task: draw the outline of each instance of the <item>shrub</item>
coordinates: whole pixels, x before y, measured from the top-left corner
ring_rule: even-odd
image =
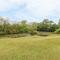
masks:
[[[50,34],[46,32],[40,32],[36,35],[41,36],[49,36]]]
[[[37,35],[38,32],[36,31],[31,31],[30,34],[33,35]]]
[[[56,30],[55,33],[60,34],[60,28]]]

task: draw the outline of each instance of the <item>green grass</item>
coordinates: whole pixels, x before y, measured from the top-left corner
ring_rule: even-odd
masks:
[[[11,38],[3,37],[5,38],[0,38],[0,60],[60,60],[60,36],[58,35],[52,35],[50,36],[45,37],[35,36],[22,37],[18,38]]]

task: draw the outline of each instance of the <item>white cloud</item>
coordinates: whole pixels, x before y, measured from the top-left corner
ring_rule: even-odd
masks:
[[[13,8],[13,7],[18,6],[22,4],[23,4],[23,0],[0,0],[0,11],[6,11]]]
[[[27,14],[30,14],[30,17],[28,17],[24,12],[23,14],[20,10],[20,14],[16,14],[15,16],[21,16],[23,18],[28,18],[35,19],[33,18],[35,17],[44,16],[42,17],[51,16],[49,15],[54,16],[59,16],[60,14],[60,0],[0,0],[0,11],[6,11],[16,7],[20,6],[24,4],[26,4],[25,8],[29,13]],[[17,10],[16,13],[19,13]],[[31,16],[35,16],[33,17]]]
[[[27,20],[28,22],[34,22],[36,19],[33,17],[32,16],[26,15],[24,13],[20,12],[20,11],[16,12],[15,17],[18,18],[19,21],[21,21],[21,20]],[[38,20],[38,19],[37,20]],[[38,21],[37,22],[38,22]]]
[[[6,7],[9,7],[7,2],[3,0],[0,0],[0,11],[4,11],[4,10],[8,8]]]
[[[53,14],[53,11],[57,8],[55,7],[59,7],[60,3],[60,1],[58,0],[28,0],[27,3],[27,8],[32,14],[36,15],[40,16],[38,15],[43,16],[44,15],[45,16]]]
[[[13,5],[19,5],[23,4],[24,0],[8,0],[9,3]]]

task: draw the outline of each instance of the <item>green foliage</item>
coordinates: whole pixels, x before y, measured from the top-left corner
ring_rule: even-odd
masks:
[[[29,28],[27,27],[29,27],[26,21],[21,21],[21,23],[17,26],[18,28],[19,33],[28,33]]]
[[[58,26],[60,29],[60,18],[58,22]]]
[[[37,32],[53,32],[57,29],[58,29],[60,25],[59,26],[60,22],[60,20],[58,24],[54,23],[54,22],[47,19],[44,19],[42,22],[38,23],[35,22],[29,23],[28,24],[26,20],[23,20],[19,23],[14,23],[10,24],[9,21],[9,19],[7,19],[0,17],[0,35],[14,34],[20,34],[24,33],[34,35],[38,34]],[[46,35],[44,34],[40,34],[41,35]]]
[[[33,35],[37,35],[38,32],[36,31],[31,31],[30,34]]]
[[[60,34],[60,28],[56,30],[55,33]]]
[[[44,19],[43,21],[38,24],[37,31],[48,32],[53,32],[58,28],[57,24],[56,24],[52,21],[47,20],[49,19]]]

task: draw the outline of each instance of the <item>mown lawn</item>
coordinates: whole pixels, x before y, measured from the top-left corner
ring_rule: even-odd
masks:
[[[60,36],[58,35],[53,35],[51,36],[46,37],[34,36],[23,37],[17,38],[6,38],[8,37],[4,38],[0,38],[0,60],[60,60]]]

